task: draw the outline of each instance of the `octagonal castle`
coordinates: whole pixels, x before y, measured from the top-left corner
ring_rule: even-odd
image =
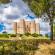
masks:
[[[13,24],[13,29],[15,33],[24,34],[22,33],[27,33],[28,32],[32,34],[33,33],[38,33],[39,35],[40,29],[40,24],[35,22],[35,20],[31,20],[30,22],[30,20],[20,19],[18,20],[16,21],[18,22],[13,22],[12,26]]]

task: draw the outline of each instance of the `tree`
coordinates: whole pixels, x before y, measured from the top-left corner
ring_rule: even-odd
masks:
[[[46,13],[48,17],[49,21],[50,20],[51,32],[51,40],[53,40],[53,21],[55,17],[55,1],[53,0],[31,0],[31,2],[29,2],[29,0],[23,0],[26,2],[27,1],[28,4],[30,8],[35,14],[36,16],[40,17],[44,14]]]
[[[11,2],[11,0],[0,0],[0,4],[1,3],[5,4]]]

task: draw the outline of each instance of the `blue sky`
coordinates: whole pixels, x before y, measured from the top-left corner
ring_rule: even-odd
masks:
[[[18,18],[19,20],[20,17],[24,17],[25,15],[27,19],[35,20],[33,19],[37,17],[34,15],[34,14],[27,5],[28,4],[26,4],[21,0],[12,0],[12,3],[6,4],[7,5],[0,4],[0,28],[0,32],[3,31],[4,27],[4,24],[7,28],[8,30],[9,24],[7,21],[10,21],[7,19],[16,20]],[[44,25],[46,24],[41,24],[41,27],[43,25],[43,27],[47,27]],[[3,23],[2,25],[1,23],[2,21]],[[26,15],[27,15],[27,16],[26,16]]]
[[[0,23],[0,33],[5,27],[3,23],[2,23]]]

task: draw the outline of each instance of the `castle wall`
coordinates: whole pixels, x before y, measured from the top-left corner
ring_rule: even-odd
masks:
[[[39,33],[40,29],[40,27],[39,23],[35,23],[35,21],[26,21],[23,19],[22,19],[18,22],[14,22],[13,25],[13,29],[15,32],[16,33],[21,33],[22,34],[27,32],[32,33]]]
[[[26,32],[30,32],[30,28],[31,24],[30,23],[32,22],[29,21],[25,21],[25,30]]]
[[[36,23],[36,33],[39,34],[40,34],[40,24],[38,23]]]
[[[32,21],[31,24],[30,29],[30,33],[35,33],[36,29],[35,21]]]
[[[24,20],[23,19],[21,20],[17,23],[17,33],[24,33],[25,32],[24,29]]]
[[[17,22],[13,22],[13,29],[16,34],[17,32]]]

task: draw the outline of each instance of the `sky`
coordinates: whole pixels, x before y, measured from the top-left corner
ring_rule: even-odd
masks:
[[[18,19],[22,17],[23,17],[30,20],[35,20],[33,19],[37,18],[35,15],[30,9],[27,5],[26,3],[25,3],[21,0],[12,0],[12,2],[8,4],[5,5],[1,4],[0,5],[0,32],[4,32],[3,31],[6,26],[7,31],[10,32],[11,30],[11,24],[8,22],[11,22]],[[44,30],[47,28],[50,28],[45,26],[48,24],[45,25],[43,22],[39,23],[41,24],[41,29]],[[48,29],[46,32],[47,34]],[[40,32],[43,33],[45,32]],[[42,25],[43,25],[43,26],[42,27]],[[43,27],[44,27],[44,28],[43,29]],[[11,20],[12,20],[12,21],[11,21]]]

